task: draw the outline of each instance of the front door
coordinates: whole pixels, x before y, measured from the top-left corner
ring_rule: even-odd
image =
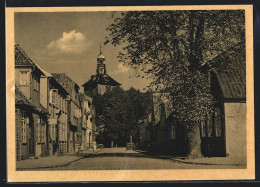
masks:
[[[28,139],[29,143],[29,156],[33,156],[34,154],[34,123],[33,118],[29,124],[29,128],[28,133],[29,141]]]
[[[221,108],[217,106],[216,108],[215,106],[215,111],[212,118],[201,122],[201,146],[202,154],[205,156],[226,156],[225,139],[225,128],[224,113],[222,109],[221,111]]]

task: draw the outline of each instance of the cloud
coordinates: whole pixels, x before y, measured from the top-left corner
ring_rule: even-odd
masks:
[[[57,40],[53,41],[52,41],[47,45],[47,49],[61,52],[70,53],[80,53],[85,52],[87,47],[91,46],[92,43],[86,39],[85,35],[81,33],[76,31],[77,30],[73,30],[69,32],[63,32],[62,37]]]
[[[117,67],[117,69],[114,69],[116,70],[109,73],[111,74],[124,74],[129,72],[132,70],[127,66],[123,65],[123,63],[119,63]]]
[[[119,63],[117,68],[118,68],[117,72],[120,73],[126,73],[130,71],[130,68],[126,66],[125,66],[121,63]]]

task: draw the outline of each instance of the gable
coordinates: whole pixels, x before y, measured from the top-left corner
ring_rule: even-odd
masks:
[[[246,98],[246,66],[245,49],[244,45],[239,45],[234,48],[226,52],[225,54],[214,59],[215,63],[220,63],[220,61],[223,65],[221,67],[213,69],[213,72],[216,76],[223,94],[224,99],[232,99],[245,100]]]

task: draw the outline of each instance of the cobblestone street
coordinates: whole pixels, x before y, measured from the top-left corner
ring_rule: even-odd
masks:
[[[128,151],[124,148],[104,148],[106,149],[101,149],[94,153],[89,152],[81,154],[82,158],[70,163],[65,165],[52,168],[41,168],[29,169],[32,170],[100,170],[104,169],[109,170],[129,170],[133,169],[137,170],[144,169],[187,169],[196,169],[204,168],[202,169],[223,168],[241,168],[241,166],[229,165],[205,165],[195,164],[179,163],[175,161],[169,157],[163,157],[159,158],[158,156],[153,156],[147,155],[138,151],[128,150]]]

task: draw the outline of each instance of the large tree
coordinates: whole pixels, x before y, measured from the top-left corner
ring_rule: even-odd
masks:
[[[138,90],[131,88],[125,92],[122,88],[116,87],[111,90],[104,93],[104,95],[100,95],[98,94],[93,96],[94,102],[96,109],[96,122],[100,131],[98,138],[97,136],[98,141],[104,143],[108,146],[110,142],[112,147],[114,143],[120,146],[125,146],[128,141],[129,143],[129,137],[131,134],[134,138],[135,143],[138,137],[137,134],[138,125],[137,121],[142,117],[146,115],[151,112],[151,93],[142,93]]]
[[[244,42],[245,38],[244,24],[245,22],[243,10],[214,10],[210,11],[133,11],[116,13],[114,23],[107,28],[108,34],[106,43],[110,43],[116,46],[121,44],[123,48],[118,57],[120,62],[124,63],[154,79],[150,87],[165,92],[169,92],[173,97],[173,103],[176,116],[187,128],[187,135],[189,146],[189,158],[196,158],[201,157],[201,146],[199,130],[200,121],[211,116],[214,104],[214,99],[210,92],[208,77],[208,71],[204,70],[206,66],[213,68],[215,64],[207,64],[211,59],[239,42]]]

